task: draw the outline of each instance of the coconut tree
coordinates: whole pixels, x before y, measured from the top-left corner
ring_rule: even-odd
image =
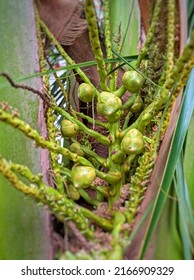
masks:
[[[188,187],[183,172],[193,161],[190,157],[190,133],[184,150],[183,146],[193,110],[192,93],[192,76],[184,89],[192,70],[194,59],[194,35],[192,31],[192,2],[188,3],[189,32],[187,36],[186,2],[173,0],[139,1],[123,1],[123,5],[114,0],[97,2],[90,0],[80,1],[36,1],[29,9],[32,14],[32,39],[38,50],[40,68],[36,74],[34,68],[28,71],[29,75],[23,75],[16,79],[7,67],[2,68],[1,99],[0,119],[7,131],[1,141],[7,147],[2,149],[0,159],[0,170],[3,176],[18,190],[44,205],[50,210],[50,231],[46,231],[45,212],[41,209],[41,231],[37,227],[37,218],[33,226],[37,238],[45,231],[48,239],[51,235],[58,245],[50,250],[58,251],[57,258],[66,259],[140,259],[144,258],[163,259],[191,259],[193,252],[192,246],[194,229],[192,203],[189,198],[192,193],[190,175],[187,171]],[[37,117],[29,117],[29,110],[24,110],[11,95],[9,101],[4,93],[8,90],[17,91],[19,96],[32,104],[27,93],[33,99],[38,97],[40,101],[39,107],[33,103],[33,111],[42,111],[38,119],[42,129],[36,127]],[[7,146],[10,131],[14,135],[25,135],[26,139],[17,141],[17,146],[21,145],[29,153],[30,138],[36,147],[30,154],[32,164],[20,157],[21,151],[16,158],[12,147]],[[4,228],[10,227],[6,212],[2,219]],[[37,58],[36,53],[29,57],[36,68]],[[7,192],[6,184],[3,178],[2,191]],[[26,53],[21,53],[21,65],[26,56]],[[40,153],[43,161],[42,170],[39,162]],[[39,207],[32,205],[33,211],[40,211]],[[19,215],[17,224],[24,223]],[[49,251],[47,243],[42,250]],[[24,96],[18,92],[18,88],[22,89]],[[13,102],[19,112],[11,107]],[[8,241],[2,236],[3,243]],[[18,203],[23,203],[23,196]],[[60,67],[62,61],[66,66]],[[164,246],[163,241],[164,235],[166,241]],[[41,255],[45,258],[52,255]],[[15,129],[9,131],[10,126]],[[11,149],[13,156],[9,155]]]

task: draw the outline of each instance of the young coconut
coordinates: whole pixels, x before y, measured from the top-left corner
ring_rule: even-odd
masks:
[[[97,112],[101,115],[105,117],[109,117],[116,113],[118,110],[122,109],[122,103],[121,99],[112,93],[103,91],[99,96],[98,98],[97,107]]]
[[[65,137],[75,137],[77,134],[79,130],[79,129],[78,125],[66,119],[63,119],[61,122],[61,132],[64,138]]]
[[[80,188],[84,189],[90,187],[90,186],[93,182],[96,176],[96,173],[94,168],[90,166],[84,166],[76,164],[75,164],[72,169],[71,172],[71,178],[73,183],[75,187],[76,188]]]
[[[78,155],[83,157],[84,155],[84,151],[82,149],[80,144],[78,143],[72,143],[69,148],[71,152],[76,153]]]
[[[83,83],[79,85],[78,90],[78,98],[83,102],[92,102],[93,98],[95,95],[95,90],[91,85],[86,83]]]
[[[139,73],[134,70],[130,70],[125,72],[122,78],[122,82],[125,87],[129,92],[133,93],[137,93],[142,87],[145,81],[145,80]]]
[[[128,155],[133,154],[139,154],[143,152],[144,148],[145,145],[143,136],[141,132],[139,130],[135,129],[132,129],[127,132],[127,133],[123,138],[121,142],[121,148],[124,153]]]

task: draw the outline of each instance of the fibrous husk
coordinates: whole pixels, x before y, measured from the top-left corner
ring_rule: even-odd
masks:
[[[38,2],[38,8],[41,18],[46,24],[50,30],[60,43],[64,45],[72,45],[75,41],[87,28],[87,24],[85,18],[81,15],[83,15],[83,7],[80,1],[78,0],[42,0]]]

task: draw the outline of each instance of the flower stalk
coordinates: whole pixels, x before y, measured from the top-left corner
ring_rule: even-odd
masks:
[[[91,45],[94,56],[97,62],[98,70],[100,78],[100,83],[102,90],[109,91],[108,87],[106,83],[106,77],[107,75],[106,68],[101,47],[100,41],[99,38],[99,33],[98,31],[97,20],[93,0],[85,0],[84,4],[85,10],[85,15],[87,20]]]

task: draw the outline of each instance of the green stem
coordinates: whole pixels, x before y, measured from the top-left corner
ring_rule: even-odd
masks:
[[[2,121],[18,129],[22,132],[28,137],[35,141],[37,145],[38,145],[43,148],[47,148],[49,150],[54,153],[61,154],[74,162],[80,163],[80,164],[84,165],[93,166],[92,165],[89,161],[82,157],[78,156],[77,155],[77,154],[72,153],[67,149],[60,146],[56,143],[51,142],[47,141],[35,130],[31,128],[29,124],[26,123],[18,118],[13,116],[7,112],[4,112],[1,108],[0,110],[0,121]]]
[[[76,112],[73,108],[69,101],[68,94],[65,89],[63,84],[57,74],[57,73],[54,72],[53,74],[55,78],[56,82],[58,85],[65,99],[65,102],[68,109],[69,107],[69,111],[72,116],[76,119],[77,119]]]
[[[139,54],[138,59],[137,59],[135,67],[137,68],[139,67],[141,62],[147,53],[148,49],[149,46],[152,41],[152,40],[154,36],[154,31],[155,31],[161,9],[162,4],[162,0],[157,0],[154,9],[154,11],[151,24],[149,29],[148,34],[147,34],[145,43]]]
[[[23,165],[10,162],[10,169],[15,172],[17,172],[30,181],[30,182],[35,183],[36,183],[39,188],[41,188],[44,184],[43,180],[42,182],[42,176],[44,175],[40,174],[34,175],[28,167]]]
[[[78,191],[82,198],[88,203],[97,207],[98,205],[99,207],[99,201],[96,200],[91,198],[87,192],[82,189],[78,189]]]
[[[109,91],[109,90],[106,84],[106,80],[107,74],[105,66],[105,64],[102,51],[101,48],[99,37],[97,22],[97,20],[95,12],[94,4],[92,0],[85,0],[84,4],[85,8],[85,15],[87,20],[89,32],[90,41],[92,48],[93,53],[96,60],[97,61],[97,65],[100,78],[100,83],[102,90]]]
[[[35,185],[28,186],[18,179],[16,175],[10,168],[10,164],[4,159],[0,157],[0,171],[16,189],[25,194],[37,200],[37,201],[49,206],[50,209],[56,214],[60,221],[64,221],[68,216],[76,224],[79,229],[85,232],[86,236],[93,237],[93,232],[89,229],[88,225],[88,221],[81,212],[81,208],[76,207],[75,203],[61,195],[58,191],[52,188],[45,185],[42,189],[42,191],[38,189]]]
[[[112,236],[112,241],[111,241],[113,248],[113,250],[109,251],[108,258],[108,259],[115,260],[119,260],[123,259],[124,249],[124,240],[120,238],[123,225],[126,221],[125,215],[123,213],[119,212],[118,211],[115,215],[114,226],[114,228],[111,234]]]
[[[180,92],[181,88],[185,85],[187,81],[191,71],[194,66],[194,51],[189,61],[185,67],[184,68],[179,81],[177,85],[177,87],[174,93],[173,93],[176,98]]]
[[[58,173],[64,175],[69,179],[71,179],[71,172],[68,168],[62,167],[60,167],[58,171]]]
[[[108,231],[111,231],[113,229],[113,225],[112,221],[104,218],[97,215],[85,208],[82,208],[82,212],[86,218],[90,219],[96,223],[96,224],[100,226],[104,229]]]
[[[41,71],[45,71],[47,70],[47,66],[44,55],[44,49],[41,34],[41,30],[39,22],[39,17],[37,9],[35,7],[36,26],[37,34],[39,49],[39,58]],[[55,118],[55,117],[51,108],[49,107],[46,111],[47,125],[47,129],[49,141],[56,143],[56,134],[57,130],[54,124]],[[51,162],[51,166],[52,170],[55,175],[56,185],[58,190],[62,193],[64,193],[64,188],[63,183],[60,177],[57,176],[57,172],[56,170],[58,167],[58,160],[56,154],[52,152],[50,152]],[[54,102],[55,102],[52,97],[52,94],[50,89],[50,85],[49,81],[50,77],[48,74],[43,77],[43,80],[46,91],[51,98],[53,103]],[[56,75],[56,73],[53,74]]]
[[[165,105],[171,94],[171,91],[176,92],[176,88],[178,84],[182,83],[184,86],[182,78],[183,73],[190,75],[189,74],[193,65],[194,47],[194,31],[193,31],[189,42],[184,49],[184,50],[182,54],[178,59],[173,70],[169,76],[166,80],[163,86],[163,88],[156,97],[155,100],[155,104],[156,112],[165,106]],[[185,72],[184,68],[188,66],[186,65],[191,65],[189,66],[188,67],[188,71]],[[188,77],[184,76],[184,81],[185,83]]]
[[[6,177],[11,184],[18,190],[44,203],[46,203],[45,202],[44,198],[40,195],[38,188],[33,185],[33,187],[29,187],[21,181],[20,181],[16,175],[11,169],[11,164],[5,160],[5,159],[0,156],[0,172],[4,175],[5,179]],[[25,173],[26,175],[26,172]]]
[[[48,38],[54,45],[57,49],[62,57],[65,59],[68,64],[77,66],[76,65],[75,61],[71,59],[62,47],[57,40],[49,30],[48,28],[43,21],[39,19],[39,21],[41,28],[44,32]],[[99,93],[93,85],[89,79],[85,74],[79,67],[75,67],[74,69],[83,80],[85,82],[89,84],[94,88],[97,95],[99,94]]]
[[[138,94],[139,93],[135,93],[131,96],[130,96],[126,102],[122,107],[122,109],[126,110],[133,105],[136,98]]]
[[[99,194],[100,194],[104,197],[109,197],[110,195],[110,187],[104,186],[105,187],[101,186],[97,186],[99,187],[96,187],[97,192],[99,192]]]
[[[93,151],[88,148],[85,146],[81,145],[81,148],[84,152],[86,154],[89,156],[90,156],[95,159],[96,159],[97,162],[104,167],[107,167],[107,160],[101,157]],[[80,143],[79,142],[73,139],[72,138],[72,142],[76,143]]]
[[[96,125],[100,126],[104,128],[108,128],[108,127],[107,123],[104,123],[100,121],[94,119],[88,116],[87,117],[84,113],[76,112],[75,110],[75,113],[77,116],[83,118],[81,119],[86,119],[88,122],[93,124],[93,122],[95,126]]]
[[[124,166],[123,167],[126,172],[129,172],[131,165],[131,164],[136,156],[135,154],[132,154],[128,156],[124,162]]]
[[[108,146],[109,144],[110,146],[110,140],[106,137],[95,131],[91,129],[90,129],[86,126],[80,121],[77,119],[76,119],[67,112],[64,110],[56,106],[56,107],[53,108],[54,110],[63,116],[67,119],[74,123],[75,123],[79,126],[80,130],[84,131],[84,132],[97,140],[101,143]]]
[[[120,196],[120,191],[123,184],[125,180],[125,173],[120,163],[115,163],[112,159],[111,155],[117,151],[120,146],[120,140],[117,136],[117,134],[119,130],[120,124],[120,120],[118,120],[118,121],[114,123],[110,123],[109,132],[112,139],[112,142],[110,146],[109,147],[109,157],[108,164],[110,171],[112,171],[111,175],[112,174],[118,174],[118,180],[115,180],[115,182],[110,183],[112,188],[110,193],[111,195],[108,199],[109,207],[111,208],[113,204]]]
[[[109,173],[105,173],[98,170],[96,170],[96,175],[100,178],[108,182],[108,183],[113,185],[113,187],[115,183],[116,184],[118,182],[120,182],[122,177],[120,172],[116,172],[114,169],[115,172],[110,174]]]
[[[124,96],[123,95],[126,91],[126,89],[124,85],[122,85],[119,89],[113,92],[116,96],[120,97]]]
[[[164,84],[164,88],[170,91],[172,88],[175,82],[177,82],[180,78],[180,77],[184,70],[185,64],[188,63],[193,55],[194,43],[194,30],[191,35],[190,41],[189,42],[184,49],[183,53],[182,54],[178,59],[172,72],[171,73],[170,77],[166,80]]]
[[[133,114],[133,113],[129,111],[126,117],[125,116],[125,120],[122,130],[125,130],[127,127],[130,119]]]
[[[120,237],[120,233],[122,229],[123,224],[126,222],[126,219],[124,214],[120,212],[117,212],[115,215],[114,230],[113,228],[112,234],[113,240],[113,244],[114,246],[118,244],[120,241],[121,243]]]
[[[167,80],[170,76],[174,66],[174,46],[175,28],[175,0],[169,0],[168,3],[168,14],[167,33],[167,38],[168,42],[167,47],[167,52],[166,57],[167,55],[166,70],[166,78]]]
[[[104,24],[105,28],[104,32],[105,38],[105,42],[107,57],[108,59],[112,59],[113,58],[112,51],[111,33],[110,28],[110,24],[109,7],[109,0],[105,0],[104,3]],[[110,90],[113,91],[115,90],[115,72],[112,72],[112,64],[108,64],[107,70],[109,74],[111,71],[111,74],[109,75],[110,79]]]

